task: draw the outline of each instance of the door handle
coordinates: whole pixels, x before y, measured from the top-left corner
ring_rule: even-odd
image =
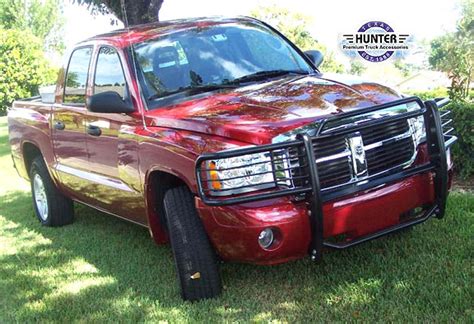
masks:
[[[96,136],[100,136],[101,134],[101,129],[97,126],[92,125],[88,125],[87,128],[87,132],[89,135]]]
[[[54,126],[55,129],[58,130],[64,130],[65,128],[65,124],[61,121],[55,121]]]

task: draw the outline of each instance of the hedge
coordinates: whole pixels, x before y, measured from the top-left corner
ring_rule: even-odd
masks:
[[[452,153],[453,155],[453,160],[455,164],[455,169],[462,178],[467,178],[474,175],[474,102],[453,102],[446,108],[451,110],[452,114],[455,133],[458,137],[458,142],[453,147]]]

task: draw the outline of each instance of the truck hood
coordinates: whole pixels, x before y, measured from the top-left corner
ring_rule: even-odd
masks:
[[[327,116],[362,108],[395,100],[401,97],[397,92],[385,86],[344,75],[327,75],[320,76],[293,76],[222,92],[202,95],[174,105],[153,110],[146,113],[146,123],[150,126],[167,127],[215,135],[253,144],[262,144],[271,143],[273,137]]]

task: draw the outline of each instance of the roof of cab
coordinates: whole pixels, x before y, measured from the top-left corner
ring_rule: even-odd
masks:
[[[247,21],[256,21],[258,20],[248,17],[236,17],[232,18],[218,17],[201,17],[199,18],[195,18],[172,20],[156,22],[152,23],[133,26],[129,28],[118,29],[108,33],[97,35],[78,44],[96,41],[103,41],[112,43],[119,47],[126,47],[136,43],[142,42],[160,35],[168,34],[168,33],[199,27],[203,27],[221,24]]]

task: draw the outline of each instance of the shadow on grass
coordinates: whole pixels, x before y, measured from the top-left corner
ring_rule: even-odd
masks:
[[[276,319],[285,321],[380,320],[400,320],[406,318],[421,320],[459,318],[468,306],[462,276],[453,275],[453,271],[463,271],[465,264],[452,260],[456,255],[446,247],[446,242],[438,236],[446,230],[440,222],[420,226],[412,232],[394,235],[348,251],[338,252],[328,251],[322,264],[316,265],[307,260],[271,267],[262,267],[250,265],[226,264],[222,265],[222,276],[225,287],[223,295],[218,299],[194,303],[183,303],[179,297],[170,249],[166,246],[156,246],[149,237],[146,229],[121,221],[83,206],[76,206],[76,219],[74,224],[60,228],[41,227],[33,215],[30,195],[22,192],[14,192],[2,197],[0,208],[2,239],[7,249],[5,254],[0,256],[0,294],[9,298],[0,302],[6,320],[15,321],[51,320],[66,321],[70,320],[97,321],[118,319],[125,321],[161,320],[182,321],[267,321]],[[451,260],[450,269],[446,271],[446,260]]]

